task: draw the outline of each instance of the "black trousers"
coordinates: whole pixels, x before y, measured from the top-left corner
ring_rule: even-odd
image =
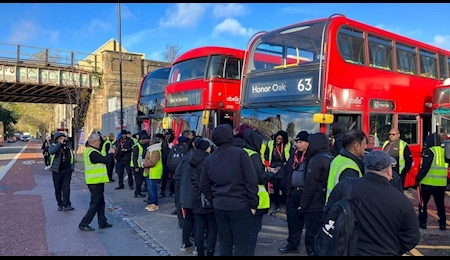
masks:
[[[281,203],[281,202],[285,200],[286,194],[283,187],[283,183],[281,178],[273,178],[272,182],[273,186],[273,194],[271,195],[271,199],[274,204],[275,208],[279,208]],[[281,190],[281,194],[280,196],[280,192]]]
[[[445,202],[444,203],[446,187],[442,187],[425,185],[421,184],[420,194],[423,205],[419,202],[418,208],[419,212],[418,217],[420,223],[427,223],[427,205],[432,195],[433,196],[437,211],[437,214],[439,218],[439,225],[446,225]]]
[[[52,176],[54,185],[56,201],[58,206],[62,206],[67,207],[71,206],[70,195],[70,187],[72,172],[74,172],[70,169],[65,169],[60,171],[59,173],[53,172],[52,171]]]
[[[110,162],[112,163],[106,164],[107,172],[109,179],[111,182],[113,179],[113,175],[115,162],[114,161]]]
[[[134,183],[133,178],[133,174],[131,170],[130,163],[130,161],[126,160],[123,158],[118,158],[117,161],[117,171],[119,178],[119,186],[122,187],[124,186],[124,182],[123,184],[124,178],[125,171],[128,177],[128,184],[130,187],[133,186]]]
[[[216,209],[214,211],[218,229],[218,234],[220,249],[220,256],[248,256],[248,252],[250,233],[252,227],[254,216],[251,212],[250,206],[249,206],[242,209],[233,211],[228,211]]]
[[[88,211],[87,212],[78,225],[82,227],[89,225],[97,213],[98,223],[100,227],[107,223],[107,219],[105,215],[105,210],[104,187],[104,182],[99,184],[88,184],[88,187],[91,193],[91,198]]]
[[[305,247],[308,255],[314,255],[314,239],[317,234],[319,231],[323,222],[323,212],[305,212]]]
[[[286,247],[290,249],[298,248],[299,247],[302,234],[302,231],[304,227],[304,214],[299,214],[298,209],[303,191],[304,190],[299,190],[292,188],[287,196],[286,201],[286,210],[288,229],[288,236],[287,240],[288,244]]]
[[[194,214],[192,210],[193,209],[189,209],[185,208],[186,209],[183,209],[185,213],[183,222],[182,227],[182,243],[185,244],[190,244],[190,242],[189,240],[192,232],[194,228]]]
[[[183,221],[184,221],[180,204],[180,186],[175,183],[175,204],[177,215],[178,221],[178,225],[181,227],[183,227]]]
[[[143,176],[144,168],[139,168],[133,167],[134,178],[136,183],[135,190],[134,196],[135,195],[142,195],[142,184],[145,180],[145,177]],[[138,173],[137,171],[136,173],[136,169],[139,169]]]
[[[215,219],[214,212],[206,214],[194,214],[195,230],[195,245],[197,248],[198,256],[204,256],[205,254],[204,242],[205,238],[205,234],[206,232],[207,250],[207,255],[214,255],[215,248],[217,240],[217,235],[218,233],[217,228],[217,224]]]
[[[169,178],[170,172],[170,171],[165,169],[164,168],[163,173],[161,180],[161,183],[160,192],[165,194],[168,181],[169,183],[170,181],[169,187],[169,191],[174,194],[175,192],[174,182],[172,178]]]
[[[49,166],[50,164],[50,156],[48,155],[48,151],[46,156],[44,153],[44,158],[45,166]]]

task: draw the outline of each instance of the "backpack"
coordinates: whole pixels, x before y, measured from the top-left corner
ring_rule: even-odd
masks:
[[[188,147],[188,146],[178,143],[171,148],[167,158],[167,167],[170,172],[174,173],[177,167],[183,156],[187,153]]]
[[[319,231],[315,237],[314,246],[315,256],[352,256],[356,255],[358,236],[358,227],[356,218],[354,214],[360,205],[359,199],[351,198],[352,187],[356,177],[351,179],[346,184],[344,188],[344,194],[342,198],[331,206],[324,218],[324,221]]]

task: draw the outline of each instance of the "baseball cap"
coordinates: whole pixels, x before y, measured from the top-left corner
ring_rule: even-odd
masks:
[[[387,153],[385,151],[379,150],[372,150],[364,156],[365,169],[369,170],[380,171],[387,168],[392,165],[392,166],[396,165],[397,161]]]

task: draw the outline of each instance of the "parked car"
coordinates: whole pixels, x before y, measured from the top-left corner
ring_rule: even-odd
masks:
[[[16,137],[12,136],[8,136],[10,137],[7,137],[7,141],[8,143],[12,143],[16,142]]]
[[[22,141],[25,142],[31,141],[30,140],[30,136],[29,135],[25,135],[22,137]]]

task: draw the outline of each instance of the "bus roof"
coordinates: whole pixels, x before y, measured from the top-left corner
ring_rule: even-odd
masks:
[[[178,57],[177,57],[173,63],[174,64],[187,60],[200,57],[205,57],[216,54],[228,54],[231,56],[235,56],[239,58],[243,58],[245,53],[244,50],[226,47],[216,46],[203,46],[201,47],[195,48],[187,51],[182,54]]]

